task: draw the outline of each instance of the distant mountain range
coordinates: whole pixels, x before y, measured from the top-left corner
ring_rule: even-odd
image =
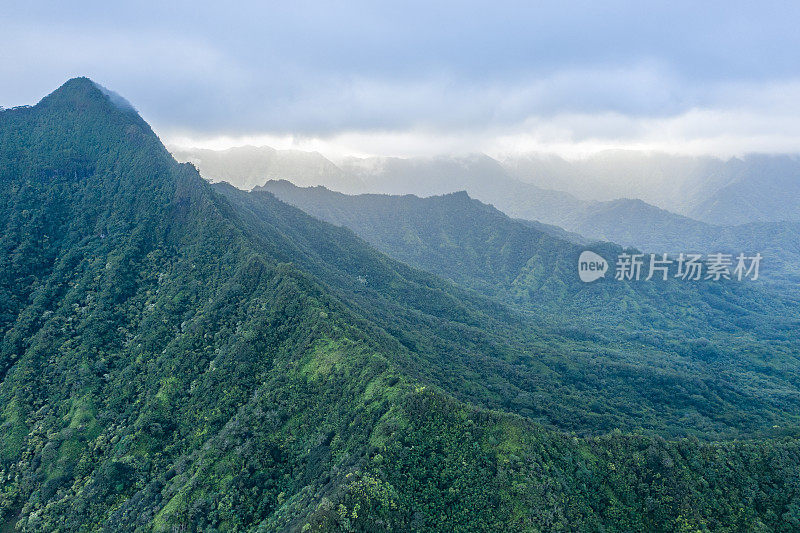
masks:
[[[753,155],[725,160],[708,157],[693,157],[623,151],[607,151],[582,159],[570,161],[551,155],[508,157],[499,161],[484,155],[454,157],[406,158],[379,157],[346,159],[337,165],[316,153],[246,147],[217,152],[206,150],[175,150],[178,160],[195,162],[203,176],[212,181],[227,181],[240,188],[249,189],[270,179],[286,179],[300,186],[324,185],[334,190],[351,193],[367,192],[427,196],[464,190],[474,197],[494,205],[510,215],[563,226],[576,232],[578,228],[569,226],[589,204],[621,199],[638,199],[664,210],[710,224],[728,226],[760,222],[800,221],[800,157],[788,155]],[[604,208],[595,206],[595,212]]]
[[[464,192],[424,198],[408,195],[399,196],[370,194],[350,196],[320,187],[299,188],[286,181],[272,181],[253,191],[265,191],[326,221],[349,228],[376,247],[398,259],[512,304],[559,314],[583,325],[592,324],[596,313],[603,312],[604,322],[591,326],[598,330],[614,325],[637,323],[636,328],[648,328],[655,325],[663,331],[672,323],[689,324],[688,315],[669,316],[672,309],[683,309],[682,298],[694,299],[696,294],[683,294],[679,285],[673,291],[652,293],[648,284],[627,288],[621,294],[613,283],[590,290],[575,277],[574,264],[581,250],[587,248],[587,242],[557,228],[512,219],[493,207],[472,199]],[[765,245],[771,239],[774,244],[761,271],[761,277],[780,283],[793,282],[792,291],[796,292],[798,247],[794,232],[781,236],[751,230],[750,234],[731,231],[730,239],[740,238],[740,246]],[[610,303],[626,299],[629,290],[637,291],[641,306],[648,299],[651,310],[646,321],[639,322]],[[613,258],[621,249],[607,243],[595,243],[589,247]],[[704,241],[695,244],[709,247],[690,250],[706,252],[722,249],[720,242]],[[704,237],[698,232],[695,239],[714,239],[713,235]],[[706,306],[696,302],[689,307],[702,308]],[[785,263],[776,264],[775,258],[780,257]]]
[[[203,158],[194,158],[203,173],[203,165],[218,165],[227,170],[214,173],[207,169],[205,176],[226,176],[234,184],[255,184],[258,165],[252,161],[282,161],[283,165],[270,167],[267,176],[283,175],[298,185],[332,181],[339,184],[338,190],[356,192],[364,190],[392,194],[442,195],[462,189],[472,197],[492,205],[514,218],[538,222],[552,234],[563,230],[563,236],[574,242],[601,240],[654,252],[761,253],[765,258],[765,279],[797,282],[800,278],[800,222],[793,218],[791,208],[797,210],[797,198],[776,192],[753,193],[750,204],[766,206],[768,196],[783,202],[786,221],[734,223],[739,219],[733,216],[720,217],[719,224],[713,224],[671,212],[637,199],[620,199],[605,201],[580,200],[569,193],[545,189],[515,178],[508,162],[503,163],[483,155],[460,157],[351,159],[336,165],[317,154],[244,148],[225,152],[199,151]],[[607,177],[613,166],[644,167],[654,169],[661,163],[681,169],[691,177],[684,186],[708,172],[715,172],[713,181],[722,181],[719,160],[708,158],[639,157],[628,153],[610,154],[593,161],[602,169],[601,177]],[[790,172],[794,158],[753,156],[738,163],[734,159],[722,166],[728,170],[738,168],[739,181],[718,190],[715,197],[739,198],[735,192],[755,188],[753,174],[756,168],[773,168],[769,182],[783,182],[783,190],[789,190],[793,184]],[[721,210],[726,201],[709,199],[695,208],[709,213]],[[549,163],[561,169],[568,162],[551,158]],[[247,175],[237,172],[245,160],[250,161]],[[753,210],[733,210],[745,214],[744,218],[764,218],[752,214]],[[227,166],[230,158],[240,163]],[[251,154],[243,160],[239,154]],[[585,172],[590,163],[583,162]]]
[[[738,225],[713,225],[669,212],[638,200],[623,199],[605,202],[596,202],[572,213],[572,218],[564,223],[564,227],[593,239],[605,240],[655,253],[678,253],[682,252],[746,254],[760,253],[765,257],[764,279],[781,280],[797,284],[800,280],[800,221],[774,222],[755,222]]]
[[[607,151],[581,159],[568,161],[554,156],[529,156],[503,159],[503,166],[516,178],[540,187],[566,191],[584,200],[612,200],[620,198],[636,198],[665,209],[713,224],[732,225],[754,222],[800,220],[800,157],[793,155],[753,155],[725,160],[709,157],[676,156],[628,151]]]
[[[344,171],[318,153],[293,150],[277,150],[269,147],[242,146],[219,151],[204,149],[173,149],[172,153],[177,160],[183,162],[190,162],[200,169],[204,177],[212,182],[223,181],[234,183],[237,187],[247,190],[262,184],[269,179],[282,179],[290,176],[293,182],[303,186],[325,183],[337,190],[354,191],[362,189],[363,185],[358,179]]]

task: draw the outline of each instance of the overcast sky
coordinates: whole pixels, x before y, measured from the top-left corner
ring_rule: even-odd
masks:
[[[616,146],[723,155],[751,152],[800,152],[800,9],[798,2],[705,2],[672,0],[668,2],[394,2],[165,2],[0,2],[0,106],[32,104],[71,77],[85,75],[128,98],[166,142],[217,147],[246,143],[317,149],[337,153],[403,155],[479,151],[490,153],[553,150],[567,155]]]

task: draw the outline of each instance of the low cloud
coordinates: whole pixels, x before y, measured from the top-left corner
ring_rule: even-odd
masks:
[[[738,156],[753,152],[774,153],[796,153],[800,144],[800,110],[796,104],[800,99],[800,83],[791,82],[755,87],[722,87],[720,102],[726,105],[705,108],[695,107],[666,115],[627,114],[619,111],[543,113],[522,114],[516,122],[511,115],[501,120],[490,114],[488,103],[493,99],[484,92],[487,112],[484,116],[460,123],[453,117],[438,121],[425,114],[419,120],[420,124],[405,124],[396,128],[356,128],[320,134],[290,134],[266,131],[243,135],[205,135],[186,130],[165,132],[168,140],[176,145],[221,148],[246,144],[317,151],[334,158],[371,155],[409,156],[480,152],[495,156],[535,152],[553,152],[566,157],[578,157],[606,149],[630,149],[692,155],[708,154],[723,157]]]
[[[206,4],[174,6],[155,3],[144,11],[98,3],[78,18],[67,7],[24,8],[2,14],[0,104],[8,106],[32,103],[71,76],[86,75],[130,100],[168,143],[223,146],[246,143],[319,150],[330,155],[430,155],[435,153],[553,151],[569,156],[609,148],[638,148],[684,153],[709,153],[726,156],[755,151],[796,151],[800,134],[800,77],[795,68],[800,39],[786,27],[794,8],[756,9],[743,4],[722,9],[681,2],[646,10],[579,2],[559,9],[527,7],[513,3],[489,9],[475,5],[434,9],[424,4],[398,11],[369,4],[337,10],[321,5],[267,9],[257,2],[233,11]]]

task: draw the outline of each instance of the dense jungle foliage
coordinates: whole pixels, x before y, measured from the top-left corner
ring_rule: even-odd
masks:
[[[689,296],[685,322],[658,329],[676,313],[653,315],[654,325],[637,337],[634,326],[594,330],[585,324],[531,309],[508,307],[468,284],[466,288],[391,259],[348,231],[320,221],[265,194],[207,185],[191,165],[176,164],[146,123],[124,101],[85,78],[71,80],[34,107],[0,111],[0,336],[0,527],[4,531],[420,531],[424,530],[603,531],[793,531],[800,528],[800,452],[795,432],[798,422],[796,307],[790,297],[729,289]],[[630,290],[621,303],[640,321],[655,297]],[[772,328],[747,326],[773,316]],[[736,305],[758,305],[742,315]]]

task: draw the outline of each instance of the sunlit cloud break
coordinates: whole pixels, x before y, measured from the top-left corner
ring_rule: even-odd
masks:
[[[611,147],[726,156],[752,152],[797,152],[800,138],[800,79],[797,70],[800,36],[793,28],[800,9],[784,3],[724,5],[673,2],[661,6],[579,2],[569,6],[459,3],[434,9],[425,2],[399,11],[369,3],[333,7],[322,3],[295,7],[245,3],[234,11],[215,4],[194,4],[188,9],[151,1],[145,9],[99,3],[79,18],[68,6],[25,4],[5,10],[0,17],[15,22],[0,34],[0,50],[9,51],[0,63],[0,106],[31,104],[31,95],[45,95],[69,77],[85,75],[127,97],[170,145],[224,147],[250,143],[317,151],[336,157],[351,155],[429,155],[443,153],[552,151],[571,157]]]
[[[650,64],[628,69],[562,71],[547,79],[517,84],[483,84],[461,85],[441,80],[395,85],[362,80],[317,95],[317,102],[302,101],[304,105],[285,104],[282,111],[304,123],[312,120],[304,115],[311,108],[321,124],[341,124],[339,129],[301,129],[299,134],[264,129],[246,134],[215,135],[167,128],[163,132],[169,144],[220,149],[242,145],[268,145],[276,148],[318,151],[330,157],[381,155],[390,156],[414,156],[478,152],[496,155],[536,152],[552,152],[565,157],[577,157],[608,149],[631,149],[691,155],[707,154],[726,158],[755,152],[770,153],[797,152],[800,145],[800,81],[794,80],[766,83],[722,82],[695,87],[691,83],[678,81]]]
[[[327,135],[292,135],[273,133],[242,135],[200,135],[189,132],[164,132],[165,141],[171,146],[219,149],[248,145],[319,152],[333,159],[348,157],[385,156],[411,157],[482,152],[492,156],[498,156],[540,152],[552,153],[569,158],[579,157],[610,149],[627,149],[687,155],[712,155],[725,158],[754,153],[796,153],[800,144],[800,114],[736,109],[705,109],[695,108],[671,117],[639,117],[610,112],[597,114],[573,113],[544,117],[531,117],[516,126],[451,130],[443,130],[423,127],[405,130],[358,130],[338,132]]]

